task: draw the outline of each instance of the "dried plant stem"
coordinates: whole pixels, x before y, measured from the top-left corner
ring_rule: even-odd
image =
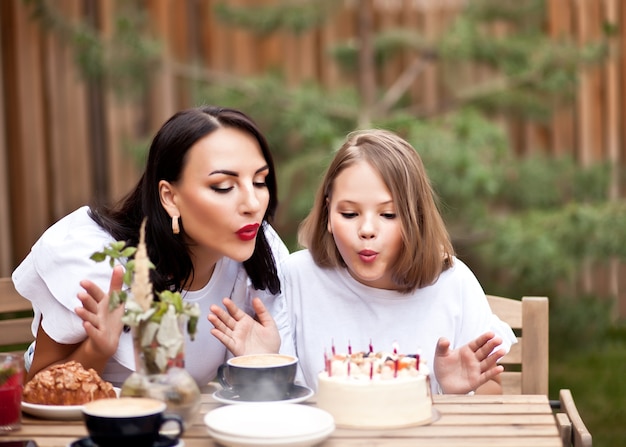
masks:
[[[148,257],[145,239],[145,233],[146,219],[144,219],[140,229],[140,238],[135,257],[135,270],[133,280],[131,287],[132,297],[144,312],[150,309],[153,301],[152,284],[150,280],[150,261]]]

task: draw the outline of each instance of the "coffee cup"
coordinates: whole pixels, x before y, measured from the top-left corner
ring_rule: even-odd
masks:
[[[164,435],[160,433],[164,425],[168,424],[167,436],[175,445],[184,432],[183,422],[180,416],[173,414],[166,414],[166,403],[157,399],[138,397],[121,397],[95,400],[84,405],[82,411],[85,425],[92,441],[100,447],[152,447]],[[170,429],[170,425],[176,426],[176,430]]]
[[[230,358],[218,368],[218,380],[223,387],[242,400],[249,401],[266,401],[283,400],[288,396],[294,386],[298,359],[294,356],[279,354],[252,354]]]

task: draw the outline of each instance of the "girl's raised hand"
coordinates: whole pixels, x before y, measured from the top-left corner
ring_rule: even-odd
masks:
[[[495,379],[503,370],[503,366],[497,364],[497,361],[505,355],[505,349],[494,351],[503,341],[492,332],[487,332],[465,345],[457,349],[450,349],[450,342],[445,338],[440,338],[437,344],[434,362],[434,372],[443,392],[449,394],[465,394],[476,389],[491,380]]]

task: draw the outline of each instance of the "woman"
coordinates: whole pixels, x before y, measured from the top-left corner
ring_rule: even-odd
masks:
[[[481,286],[468,267],[456,258],[425,169],[418,154],[410,144],[393,133],[381,130],[365,130],[350,134],[331,162],[316,196],[313,208],[299,229],[299,243],[308,249],[291,254],[281,267],[283,292],[287,299],[295,345],[304,383],[315,390],[317,386],[317,374],[324,369],[324,355],[337,348],[342,352],[366,352],[371,349],[390,352],[396,347],[406,354],[420,353],[434,371],[430,381],[434,392],[455,393],[502,393],[499,378],[502,367],[496,363],[516,340],[511,329],[492,314]],[[235,326],[228,315],[216,308],[214,312],[222,323],[215,328],[226,333]]]
[[[277,206],[276,180],[273,162],[266,139],[251,119],[238,110],[207,106],[178,112],[163,125],[152,141],[145,170],[136,187],[114,207],[83,207],[63,218],[45,232],[13,274],[16,289],[33,304],[35,314],[32,327],[36,340],[26,354],[29,378],[49,365],[74,360],[94,369],[114,384],[121,384],[134,368],[131,334],[123,331],[121,307],[109,312],[107,290],[120,290],[124,270],[118,266],[112,272],[108,264],[91,262],[90,256],[117,239],[137,246],[141,221],[147,216],[146,242],[150,259],[156,267],[151,274],[154,290],[181,291],[185,300],[198,303],[204,315],[227,296],[250,315],[260,310],[249,338],[229,347],[234,355],[256,352],[277,352],[281,337],[289,333],[283,300],[275,295],[281,292],[276,263],[287,254],[287,249],[269,224]],[[201,387],[210,381],[227,355],[226,348],[209,334],[211,324],[201,317],[195,342],[186,342],[186,368]]]

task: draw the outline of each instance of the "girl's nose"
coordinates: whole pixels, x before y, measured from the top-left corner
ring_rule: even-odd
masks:
[[[367,218],[364,218],[360,226],[359,231],[359,237],[363,239],[370,239],[375,237],[376,233],[375,226],[371,219]]]

